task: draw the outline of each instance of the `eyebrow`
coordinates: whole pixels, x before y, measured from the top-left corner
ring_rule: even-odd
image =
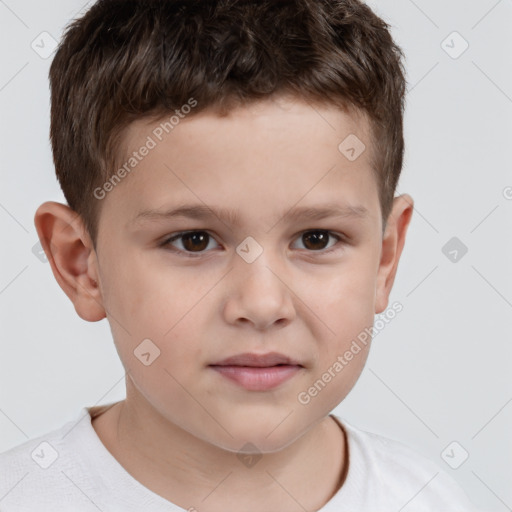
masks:
[[[147,222],[155,222],[169,220],[175,218],[187,218],[199,220],[211,220],[214,216],[224,223],[238,226],[241,224],[238,212],[234,209],[209,207],[205,205],[190,205],[184,204],[168,210],[161,210],[149,209],[143,210],[137,214],[130,224],[139,224]],[[363,219],[367,217],[369,212],[367,208],[361,205],[342,205],[335,203],[326,203],[321,206],[315,207],[298,207],[292,208],[288,211],[276,216],[273,220],[273,226],[283,220],[290,222],[304,220],[320,220],[328,218],[344,218]]]

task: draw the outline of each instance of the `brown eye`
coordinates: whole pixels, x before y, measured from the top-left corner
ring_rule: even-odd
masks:
[[[303,232],[301,236],[297,239],[303,246],[298,248],[306,250],[309,252],[315,251],[324,254],[338,249],[339,244],[344,240],[342,236],[329,232],[331,231],[316,229],[318,230],[311,230]]]
[[[302,236],[302,240],[306,248],[312,250],[320,250],[325,249],[331,235],[325,231],[311,231],[303,234]]]
[[[188,251],[202,251],[208,246],[209,236],[206,232],[193,232],[182,235],[182,241],[184,248]]]
[[[185,253],[183,254],[192,256],[196,255],[199,256],[203,253],[211,252],[206,250],[208,248],[212,248],[211,244],[213,241],[213,247],[215,247],[215,240],[210,234],[204,231],[190,231],[188,232],[183,232],[173,236],[162,243],[162,246],[176,252]]]

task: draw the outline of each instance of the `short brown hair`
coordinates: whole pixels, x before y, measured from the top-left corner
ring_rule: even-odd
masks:
[[[372,167],[377,181],[383,225],[388,218],[403,162],[403,119],[405,84],[402,51],[393,41],[387,24],[362,2],[355,0],[99,0],[81,17],[70,22],[60,43],[49,72],[51,92],[51,122],[50,135],[57,177],[69,206],[80,215],[95,245],[101,203],[92,192],[113,174],[118,156],[116,149],[124,128],[138,118],[159,119],[179,108],[192,97],[198,102],[191,115],[210,107],[224,113],[237,104],[242,105],[283,93],[313,102],[336,105],[346,109],[355,108],[368,116],[372,133]]]

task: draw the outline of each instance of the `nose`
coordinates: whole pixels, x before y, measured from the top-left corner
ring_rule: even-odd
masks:
[[[258,330],[267,330],[273,327],[283,327],[289,324],[296,316],[293,298],[293,293],[290,289],[284,271],[264,257],[265,251],[257,260],[249,264],[240,258],[235,264],[235,270],[229,274],[230,283],[227,287],[227,295],[224,310],[225,320],[232,325],[249,325]]]

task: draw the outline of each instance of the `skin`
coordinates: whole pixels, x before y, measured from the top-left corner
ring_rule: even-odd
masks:
[[[248,512],[318,510],[338,491],[348,468],[344,432],[328,413],[342,401],[358,379],[367,358],[369,343],[305,406],[296,399],[329,369],[364,329],[373,325],[374,315],[385,311],[413,210],[413,199],[407,194],[396,197],[383,236],[377,185],[370,167],[371,143],[365,116],[345,113],[332,106],[315,106],[298,99],[280,97],[232,110],[226,118],[207,111],[183,119],[103,200],[96,251],[79,217],[65,205],[50,201],[39,206],[34,222],[58,283],[72,301],[79,316],[89,322],[108,318],[118,353],[127,372],[126,383],[127,398],[96,418],[92,424],[101,440],[123,467],[146,487],[183,508],[207,512],[242,510]],[[207,366],[226,357],[245,352],[267,353],[277,351],[297,360],[304,366],[290,379],[270,391],[247,391]],[[136,214],[145,209],[167,209],[182,203],[232,208],[240,215],[239,225],[213,216],[208,220],[178,218],[134,224]],[[328,203],[359,205],[368,209],[365,217],[290,220],[283,214],[298,206],[321,207]],[[127,155],[141,147],[158,123],[140,119],[127,127],[121,150]],[[173,234],[189,230],[203,230],[212,236],[198,249],[181,238],[166,247],[158,245]],[[355,161],[349,161],[337,147],[350,134],[356,134],[367,148]],[[160,349],[160,355],[147,367],[133,354],[138,345],[147,337]],[[235,249],[249,235],[264,249],[255,262],[247,263]],[[263,457],[251,468],[242,464],[236,453],[250,441]],[[318,246],[301,236],[310,230],[324,230],[347,237],[342,241],[333,236]],[[198,257],[187,257],[187,251],[201,250]]]

